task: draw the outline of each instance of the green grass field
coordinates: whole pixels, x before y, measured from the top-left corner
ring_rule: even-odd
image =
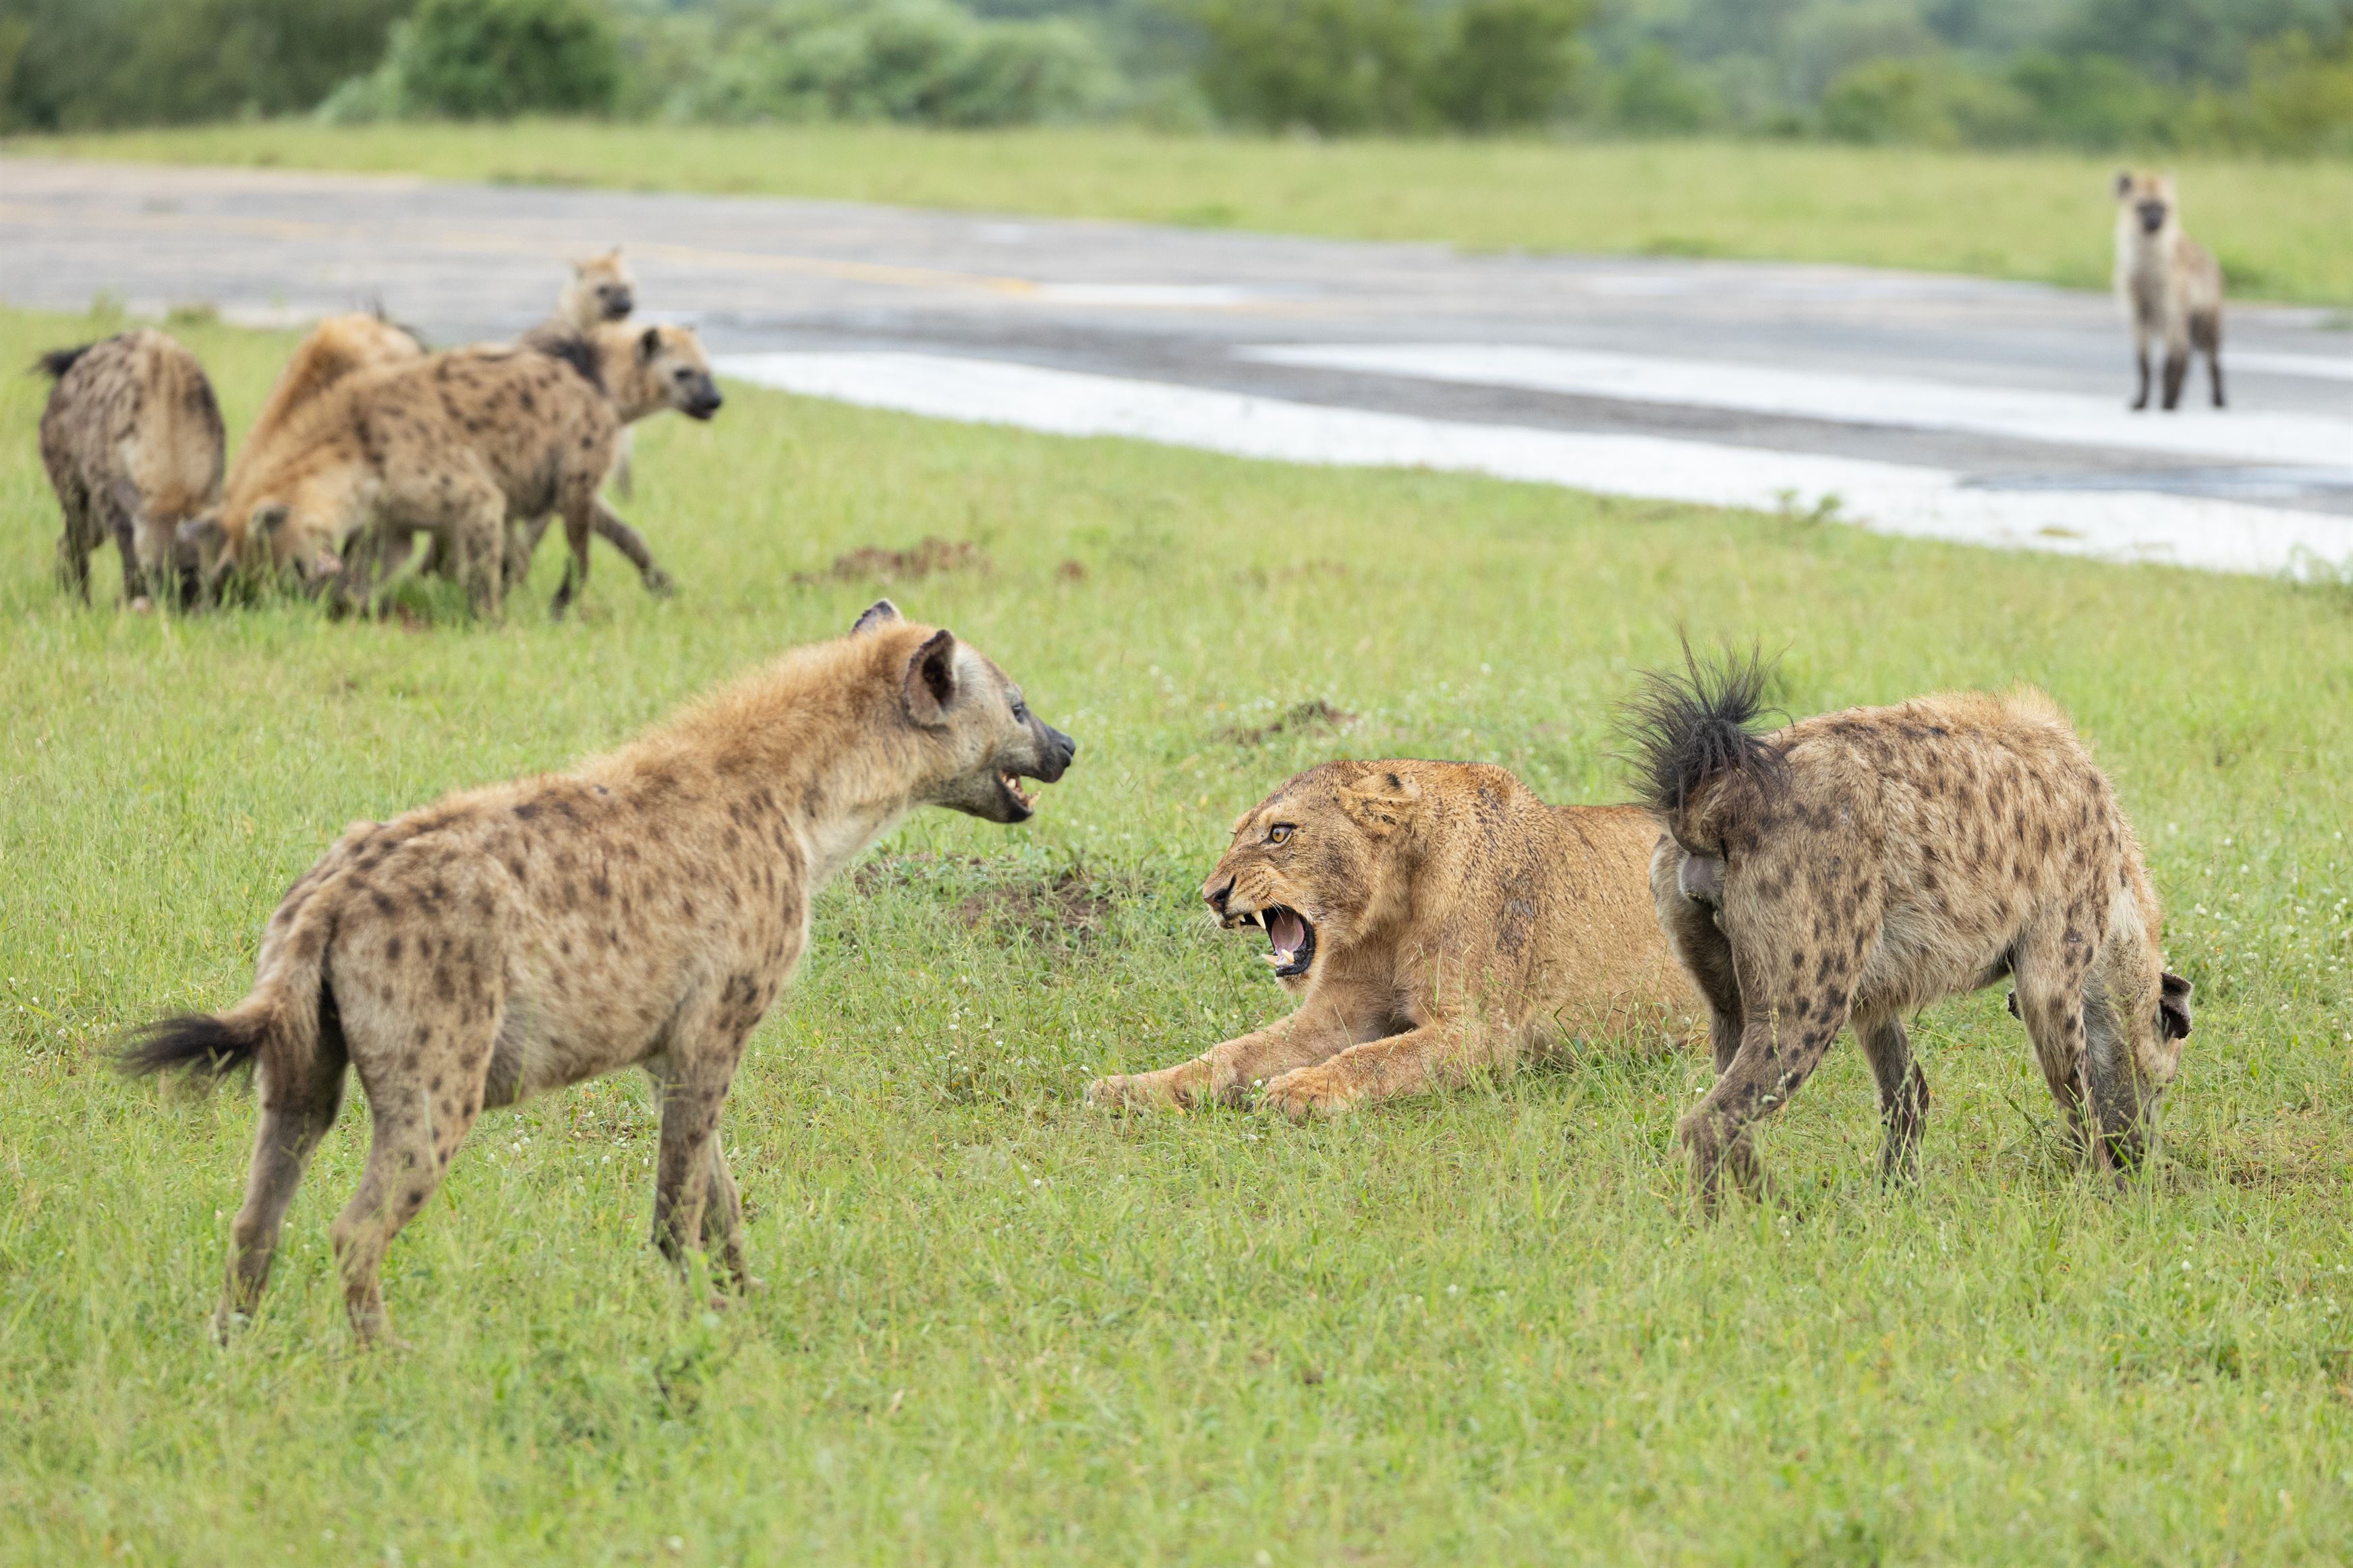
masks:
[[[1464,478],[1299,468],[937,424],[735,387],[716,423],[643,426],[633,516],[683,588],[657,604],[606,553],[582,616],[548,623],[557,550],[503,626],[330,623],[303,603],[195,620],[124,615],[110,553],[92,611],[49,585],[56,514],[33,449],[41,384],[0,383],[0,1562],[227,1563],[2323,1563],[2353,1558],[2353,602],[2339,589],[1977,552],[1775,518],[1610,500]],[[1706,1068],[1601,1039],[1514,1079],[1307,1129],[1242,1112],[1113,1121],[1076,1099],[1098,1068],[1163,1065],[1284,1009],[1248,941],[1210,928],[1192,900],[1236,811],[1324,755],[1439,754],[1504,762],[1552,800],[1615,798],[1607,713],[1677,627],[1788,648],[1782,700],[1796,713],[2026,677],[2048,684],[2095,744],[2147,840],[2198,1010],[2158,1170],[2117,1197],[2062,1165],[2046,1092],[1999,991],[1928,1010],[1915,1031],[1936,1099],[1916,1193],[1879,1192],[1869,1073],[1845,1043],[1763,1142],[1795,1208],[1694,1220],[1670,1130]],[[354,1102],[312,1167],[258,1323],[225,1352],[204,1338],[254,1123],[248,1094],[194,1098],[115,1079],[102,1054],[125,1025],[243,994],[262,921],[345,822],[610,747],[706,685],[796,642],[833,635],[882,591],[996,655],[1084,750],[1029,827],[918,818],[822,898],[803,975],[755,1037],[724,1121],[765,1291],[720,1312],[648,1247],[654,1121],[638,1081],[613,1079],[489,1116],[389,1261],[385,1290],[409,1351],[355,1352],[330,1268],[325,1226],[356,1183],[366,1119]],[[240,429],[290,340],[189,326]],[[988,568],[892,581],[834,561],[934,536],[977,543]],[[0,365],[93,332],[90,322],[0,312]],[[1319,699],[1354,723],[1245,734]]]
[[[2106,288],[2114,158],[2060,153],[1970,153],[1763,142],[1304,141],[1160,135],[1113,128],[955,132],[848,125],[734,129],[543,121],[501,127],[448,124],[328,127],[298,121],[5,142],[0,151],[195,163],[251,164],[412,174],[447,179],[804,196],[1147,221],[1370,239],[1440,241],[1476,249],[1700,256],[1858,263]],[[2234,297],[2353,306],[2353,247],[2346,244],[2344,215],[2353,208],[2353,163],[2176,159],[2189,227],[2221,258]]]

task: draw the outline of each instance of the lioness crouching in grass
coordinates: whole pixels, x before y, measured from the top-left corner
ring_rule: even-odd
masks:
[[[385,1329],[378,1271],[391,1238],[428,1200],[479,1111],[636,1064],[649,1071],[662,1099],[653,1238],[674,1259],[698,1237],[737,1281],[745,1275],[737,1195],[714,1131],[744,1046],[807,945],[812,900],[829,878],[918,805],[943,805],[1006,825],[1029,818],[1034,805],[1018,779],[1059,780],[1076,743],[1032,716],[1004,671],[945,631],[905,622],[886,600],[866,611],[849,637],[802,649],[711,696],[632,744],[572,771],[460,793],[386,824],[358,823],[291,889],[264,932],[253,992],[230,1011],[161,1020],[125,1050],[127,1071],[257,1069],[262,1113],[246,1200],[237,1217],[216,1330],[225,1333],[261,1296],[282,1219],[310,1155],[335,1119],[348,1063],[368,1091],[374,1137],[359,1190],[331,1228],[352,1323],[364,1340]]]
[[[1569,1039],[1632,1036],[1680,1040],[1697,1022],[1697,1000],[1660,936],[1645,875],[1657,827],[1639,807],[1547,806],[1502,768],[1447,761],[1330,762],[1295,776],[1244,816],[1201,892],[1223,925],[1262,930],[1276,979],[1303,1001],[1291,1016],[1162,1071],[1098,1079],[1088,1092],[1096,1104],[1135,1107],[1242,1104],[1257,1090],[1294,1120],[1461,1082],[1481,1068],[1504,1068]]]
[[[2175,1075],[2189,1026],[2189,983],[2161,968],[2161,913],[2134,834],[2105,780],[2056,705],[2038,690],[1950,694],[1810,718],[1768,735],[1753,734],[1767,673],[1753,658],[1705,666],[1687,655],[1683,675],[1654,674],[1628,715],[1643,796],[1667,830],[1651,870],[1659,920],[1710,1006],[1718,1082],[1680,1125],[1703,1205],[1713,1207],[1724,1163],[1752,1194],[1764,1185],[1749,1137],[1754,1123],[1788,1100],[1850,1020],[1877,1080],[1884,1130],[1882,1176],[1910,1179],[1929,1096],[1903,1028],[1903,1016],[2010,976],[2049,1087],[2097,1167],[2123,1174],[2146,1158],[2158,1095]]]

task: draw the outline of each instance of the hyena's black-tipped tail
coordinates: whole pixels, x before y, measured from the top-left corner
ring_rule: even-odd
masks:
[[[148,1076],[180,1070],[200,1079],[216,1079],[251,1067],[269,1032],[270,1019],[241,1009],[228,1016],[184,1014],[155,1021],[133,1032],[116,1057],[117,1068],[129,1076]]]
[[[1766,711],[1764,698],[1772,666],[1754,648],[1746,656],[1728,651],[1709,661],[1697,657],[1684,642],[1683,672],[1658,670],[1644,674],[1641,691],[1621,708],[1620,725],[1634,773],[1638,800],[1659,816],[1685,848],[1713,849],[1691,844],[1684,834],[1687,807],[1708,785],[1728,776],[1743,777],[1760,786],[1777,780],[1783,765],[1779,752],[1750,728]]]
[[[320,1048],[322,1013],[329,1004],[322,957],[334,925],[332,897],[322,898],[315,888],[299,885],[288,900],[295,911],[283,934],[265,940],[262,969],[252,992],[237,1005],[217,1015],[185,1014],[162,1019],[131,1034],[118,1053],[115,1064],[127,1075],[144,1076],[180,1070],[207,1084],[243,1068],[259,1068],[265,1085],[300,1083],[308,1079]]]
[[[82,356],[96,344],[84,344],[79,346],[48,351],[37,356],[32,368],[37,373],[46,374],[53,380],[62,378]]]

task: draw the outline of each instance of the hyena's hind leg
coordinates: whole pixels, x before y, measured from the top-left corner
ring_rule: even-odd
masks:
[[[1930,1102],[1929,1089],[1910,1047],[1901,1018],[1892,1014],[1856,1021],[1855,1033],[1871,1067],[1878,1087],[1883,1134],[1879,1176],[1887,1184],[1911,1184],[1918,1182],[1918,1149]]]
[[[1709,1005],[1714,1067],[1719,1081],[1733,1065],[1745,1028],[1745,1012],[1730,945],[1720,926],[1723,861],[1711,858],[1688,856],[1670,839],[1662,837],[1653,857],[1651,875],[1655,909],[1671,950]],[[1724,1155],[1736,1184],[1752,1198],[1764,1198],[1767,1187],[1750,1131],[1745,1130]]]
[[[337,1117],[348,1067],[344,1040],[330,1008],[310,1070],[296,1081],[280,1083],[265,1071],[258,1087],[261,1110],[245,1200],[233,1222],[223,1295],[211,1324],[216,1338],[225,1341],[239,1321],[252,1314],[267,1285],[284,1217],[314,1151]]]
[[[90,602],[89,555],[103,542],[104,532],[92,515],[94,509],[90,496],[78,481],[68,480],[58,487],[63,515],[63,526],[57,550],[56,576],[60,588],[78,596],[86,607]]]
[[[331,1226],[331,1237],[341,1269],[348,1314],[357,1338],[370,1343],[388,1331],[381,1289],[382,1262],[393,1239],[434,1194],[483,1104],[484,1086],[503,1009],[489,973],[459,960],[452,988],[458,1001],[373,1008],[365,1021],[347,1020],[352,1053],[368,1097],[373,1123],[370,1150],[358,1191]]]
[[[2220,315],[2216,313],[2200,313],[2190,320],[2192,348],[2205,356],[2209,369],[2212,407],[2219,408],[2226,406],[2222,375],[2219,361],[2221,325]]]

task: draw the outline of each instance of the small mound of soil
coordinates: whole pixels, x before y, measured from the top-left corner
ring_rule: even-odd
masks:
[[[794,582],[807,585],[827,581],[913,581],[936,574],[964,572],[992,572],[994,564],[977,544],[970,541],[949,542],[928,534],[913,548],[892,550],[869,544],[838,556],[824,574],[797,574]]]
[[[1335,707],[1320,697],[1293,706],[1265,724],[1252,727],[1233,726],[1219,731],[1217,738],[1231,744],[1242,746],[1259,745],[1284,734],[1308,729],[1335,731],[1346,728],[1357,722],[1358,715]]]

